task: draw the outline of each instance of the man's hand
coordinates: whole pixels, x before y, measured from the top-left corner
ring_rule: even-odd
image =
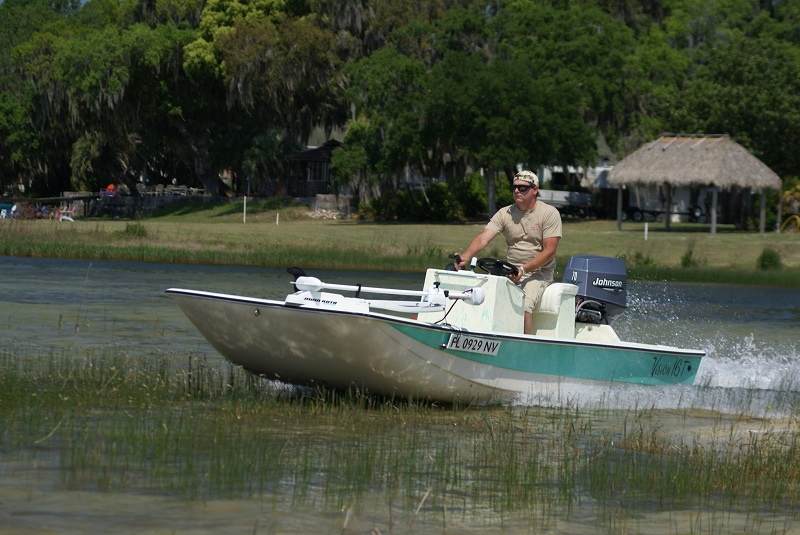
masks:
[[[510,280],[516,284],[520,284],[519,283],[523,275],[523,270],[521,267],[517,267],[517,270],[515,274],[506,276],[510,279]]]

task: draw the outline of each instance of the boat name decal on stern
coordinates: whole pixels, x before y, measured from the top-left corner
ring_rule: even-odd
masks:
[[[501,345],[501,342],[492,340],[459,334],[451,334],[448,341],[446,348],[486,355],[496,356]]]
[[[679,377],[692,370],[692,367],[689,360],[677,359],[671,362],[664,362],[663,357],[653,357],[653,364],[651,372],[651,376],[666,376]]]

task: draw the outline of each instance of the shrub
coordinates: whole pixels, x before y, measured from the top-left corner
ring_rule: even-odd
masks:
[[[423,221],[442,222],[451,222],[463,220],[464,216],[462,205],[457,198],[452,195],[450,189],[446,183],[438,182],[427,187],[426,192],[426,196],[421,199],[423,204],[422,209],[423,213],[419,220]]]
[[[139,223],[127,223],[125,228],[122,232],[124,236],[128,237],[137,238],[143,238],[147,236],[147,230],[143,224]]]
[[[655,266],[655,262],[653,258],[639,251],[636,251],[633,258],[628,260],[628,254],[620,254],[616,256],[621,259],[627,262],[630,262],[630,265],[637,267],[651,267]]]
[[[436,183],[427,187],[425,191],[409,191],[405,190],[385,192],[381,197],[359,207],[359,217],[363,219],[372,219],[380,221],[423,222],[451,222],[463,220],[463,212],[461,204],[451,194],[446,183]]]
[[[374,221],[377,217],[376,211],[372,203],[373,202],[365,201],[359,203],[358,210],[356,215],[357,219],[369,221]]]
[[[686,268],[695,267],[701,264],[701,259],[697,258],[694,254],[694,245],[692,242],[687,249],[686,253],[683,254],[681,258],[681,263],[682,267]]]
[[[681,260],[681,264],[684,268],[696,266],[697,262],[693,257],[693,250],[688,248],[687,252],[682,255]]]
[[[780,255],[775,249],[765,248],[759,256],[757,260],[757,267],[762,270],[773,270],[782,268],[782,263]]]
[[[487,217],[488,203],[484,178],[480,173],[474,172],[466,175],[463,180],[451,180],[450,183],[438,182],[428,185],[424,191],[403,190],[385,191],[381,197],[359,207],[358,217],[367,220],[417,222],[456,222],[479,219],[483,220]],[[496,184],[496,202],[498,208],[513,203],[513,197],[507,183],[501,176]]]
[[[478,172],[468,173],[463,181],[455,181],[450,187],[451,193],[459,203],[463,210],[463,215],[465,219],[473,220],[485,215],[488,209],[488,202],[484,177]]]

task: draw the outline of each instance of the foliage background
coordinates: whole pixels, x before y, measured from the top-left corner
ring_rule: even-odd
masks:
[[[313,129],[344,131],[344,144],[334,154],[335,182],[356,192],[365,214],[378,211],[388,220],[469,218],[478,205],[497,206],[516,165],[593,165],[597,157],[596,138],[602,133],[619,157],[662,132],[726,133],[761,158],[792,188],[800,174],[800,0],[412,0],[86,0],[5,0],[0,6],[0,186],[7,195],[51,196],[67,190],[96,190],[112,181],[126,184],[132,192],[142,177],[152,184],[176,181],[217,194],[243,191],[248,181],[255,193],[273,193],[287,172],[287,157],[304,147]],[[404,190],[408,175],[446,185]],[[229,185],[219,180],[223,170],[233,178]]]

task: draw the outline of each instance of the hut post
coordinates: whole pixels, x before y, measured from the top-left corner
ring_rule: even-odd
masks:
[[[711,228],[710,232],[715,235],[717,231],[717,216],[718,194],[718,188],[715,184],[712,188],[712,194],[711,219]]]
[[[765,223],[766,201],[766,192],[763,187],[760,192],[760,201],[759,224],[759,233],[764,235],[765,231]]]
[[[753,190],[750,188],[742,188],[740,198],[739,200],[740,210],[739,222],[738,227],[743,230],[748,229],[748,217],[751,215],[753,206],[752,200]]]
[[[670,232],[670,227],[672,200],[672,188],[669,182],[665,182],[666,196],[665,219],[665,230]]]

